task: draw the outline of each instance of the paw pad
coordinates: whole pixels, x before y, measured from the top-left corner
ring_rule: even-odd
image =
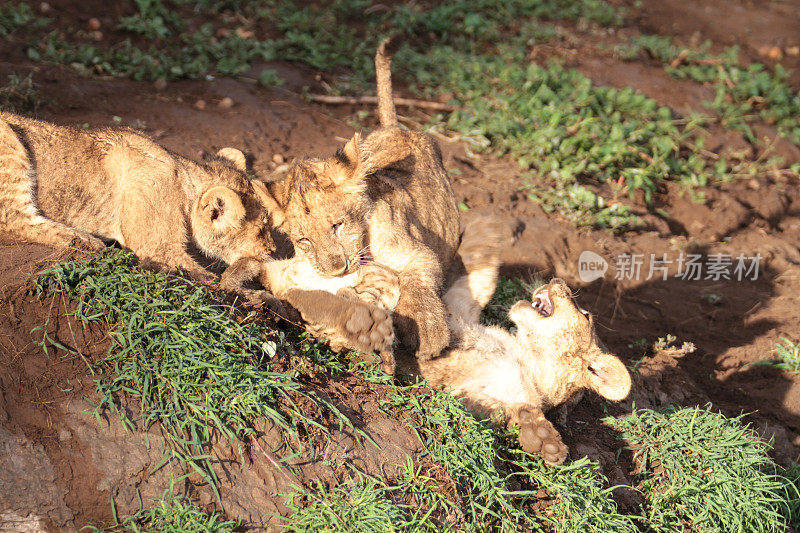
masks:
[[[568,453],[568,448],[564,445],[558,432],[544,417],[534,420],[530,413],[522,413],[520,416],[520,425],[519,440],[521,448],[526,452],[539,454],[548,464],[560,464],[564,462]]]

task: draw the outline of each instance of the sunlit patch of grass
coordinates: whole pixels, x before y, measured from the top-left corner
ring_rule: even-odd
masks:
[[[723,125],[743,131],[752,141],[756,140],[749,125],[756,117],[775,127],[779,134],[796,143],[800,143],[800,92],[794,90],[789,83],[789,73],[780,65],[776,65],[774,71],[770,72],[765,65],[755,62],[748,65],[742,64],[738,57],[738,46],[728,47],[722,54],[714,55],[708,52],[710,41],[696,49],[678,46],[670,37],[647,35],[633,39],[632,43],[646,51],[652,56],[665,64],[665,68],[672,76],[712,84],[715,90],[715,99],[706,104],[719,113]]]
[[[621,418],[607,418],[606,422],[618,429],[633,454],[633,460],[638,467],[636,488],[644,495],[643,520],[649,529],[658,532],[693,531],[724,532],[736,531],[763,532],[786,531],[786,499],[785,480],[769,456],[769,444],[760,439],[748,425],[742,423],[741,417],[731,418],[704,408],[695,407],[682,409],[670,408],[663,411],[636,410],[629,416]]]
[[[173,496],[165,496],[155,505],[138,511],[113,527],[104,529],[92,527],[84,528],[97,533],[120,533],[124,532],[139,533],[153,532],[164,533],[233,533],[240,530],[239,524],[232,520],[225,520],[216,513],[207,514],[185,499]]]
[[[109,323],[111,343],[107,358],[96,366],[107,374],[95,382],[100,399],[95,411],[97,417],[104,408],[115,412],[128,427],[140,421],[146,429],[157,422],[173,448],[166,460],[178,459],[203,476],[218,494],[219,482],[206,449],[215,437],[223,437],[238,443],[254,434],[253,421],[261,417],[269,419],[289,435],[296,437],[302,428],[312,426],[325,430],[311,413],[296,404],[302,395],[319,407],[318,417],[331,414],[342,424],[352,427],[351,422],[332,405],[308,391],[288,373],[272,371],[268,355],[289,349],[282,334],[250,321],[239,321],[231,306],[220,301],[207,291],[175,276],[141,270],[132,254],[109,249],[84,261],[59,263],[41,272],[35,280],[36,292],[41,296],[65,295],[76,301],[76,308],[71,314],[80,324]],[[139,402],[139,418],[134,420],[118,405],[121,394]],[[46,352],[50,345],[70,350],[45,335],[41,343]]]
[[[425,476],[421,468],[409,458],[395,481],[391,483],[365,476],[356,472],[341,484],[328,488],[320,484],[310,489],[298,490],[287,497],[287,505],[291,513],[284,519],[283,528],[288,531],[305,532],[348,533],[352,531],[367,532],[379,532],[392,531],[417,532],[458,531],[441,518],[449,512],[457,513],[452,503],[438,489],[434,480]]]

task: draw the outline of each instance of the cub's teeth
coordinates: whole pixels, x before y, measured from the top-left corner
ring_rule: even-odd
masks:
[[[545,317],[551,316],[553,312],[553,305],[550,299],[547,290],[542,291],[535,296],[532,301],[532,307],[541,315]]]

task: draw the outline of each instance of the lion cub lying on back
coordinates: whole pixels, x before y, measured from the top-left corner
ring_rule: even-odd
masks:
[[[97,250],[104,246],[100,238],[117,240],[142,258],[171,267],[180,267],[203,279],[215,277],[199,265],[187,252],[186,245],[191,239],[207,256],[231,263],[241,257],[265,257],[273,247],[267,208],[275,204],[264,185],[246,178],[244,155],[236,149],[226,148],[219,152],[217,159],[205,164],[199,164],[168,151],[141,134],[126,128],[106,128],[94,130],[80,130],[0,112],[0,227],[22,239],[54,246],[81,244]]]

